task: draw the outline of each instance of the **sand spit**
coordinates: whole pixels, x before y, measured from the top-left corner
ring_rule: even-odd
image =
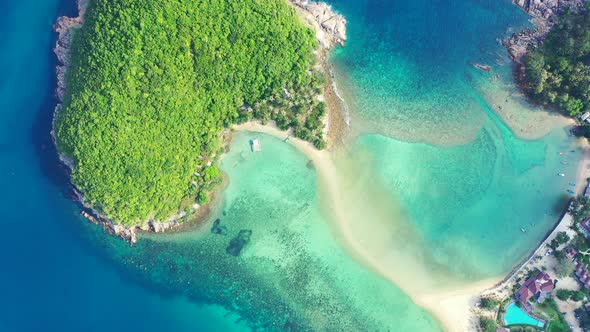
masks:
[[[479,300],[479,293],[483,289],[489,288],[493,284],[498,282],[498,278],[492,278],[469,284],[462,287],[430,295],[426,295],[417,298],[416,303],[425,308],[435,316],[448,331],[479,331],[479,322],[476,314],[473,308]]]
[[[481,94],[488,104],[507,126],[516,137],[525,140],[536,140],[545,136],[554,130],[575,124],[573,119],[566,117],[562,114],[557,112],[545,109],[528,101],[526,97],[512,81],[506,82],[499,80],[493,83],[494,88],[490,89],[482,89]]]
[[[429,253],[425,251],[420,237],[406,221],[403,209],[391,204],[391,194],[380,190],[377,182],[367,179],[368,171],[362,172],[363,165],[350,160],[343,149],[334,148],[330,150],[318,151],[311,144],[290,136],[288,142],[311,160],[317,172],[321,205],[337,239],[349,255],[365,266],[398,286],[411,297],[414,302],[432,313],[447,331],[472,331],[475,317],[471,311],[472,304],[476,302],[480,292],[491,287],[499,281],[495,279],[465,284],[459,282],[442,266],[438,266],[431,259]],[[289,132],[280,130],[272,124],[262,125],[256,121],[234,126],[234,130],[260,132],[282,139],[289,137]],[[355,160],[366,160],[367,158],[356,156]],[[391,223],[392,219],[400,222]]]

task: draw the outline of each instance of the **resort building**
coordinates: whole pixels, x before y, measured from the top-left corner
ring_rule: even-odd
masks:
[[[549,276],[549,275],[538,270],[536,274],[526,280],[522,286],[515,295],[515,299],[523,304],[527,304],[531,299],[535,298],[537,302],[541,303],[547,298],[549,294],[554,288],[554,284],[553,280]]]
[[[568,247],[565,251],[564,249],[564,255],[567,260],[573,261],[577,253],[577,250],[572,247]]]
[[[585,288],[590,289],[590,273],[589,273],[587,268],[580,262],[578,262],[576,266],[575,273],[576,276],[578,280]]]
[[[584,234],[586,238],[590,239],[590,218],[587,218],[580,222],[580,228]]]

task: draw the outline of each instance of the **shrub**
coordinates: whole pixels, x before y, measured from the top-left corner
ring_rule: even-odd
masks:
[[[565,301],[569,299],[572,294],[572,291],[564,289],[558,289],[556,293],[557,298],[563,301]]]
[[[492,309],[498,306],[499,305],[499,301],[493,298],[487,297],[482,297],[480,300],[480,304],[482,308],[488,309]]]
[[[490,319],[482,317],[479,317],[479,324],[482,331],[487,332],[495,332],[496,330],[496,325],[494,321]]]

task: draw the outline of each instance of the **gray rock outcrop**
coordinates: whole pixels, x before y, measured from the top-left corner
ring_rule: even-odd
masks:
[[[312,24],[316,25],[316,33],[318,33],[318,38],[323,47],[330,48],[337,44],[344,45],[346,38],[346,19],[341,15],[335,12],[328,4],[321,2],[313,2],[305,0],[289,0]]]
[[[533,22],[537,27],[534,29],[528,29],[515,33],[509,38],[502,41],[503,44],[507,49],[512,59],[521,65],[523,58],[529,49],[535,47],[540,44],[553,25],[558,23],[559,15],[569,8],[576,9],[584,5],[585,0],[513,0],[514,4],[520,7],[533,17]]]

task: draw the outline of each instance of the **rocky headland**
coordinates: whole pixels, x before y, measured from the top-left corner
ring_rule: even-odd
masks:
[[[311,2],[299,0],[288,0],[294,6],[298,12],[315,31],[321,51],[322,64],[325,64],[325,52],[336,45],[344,45],[346,38],[346,21],[344,17],[338,14],[327,4],[320,2]],[[53,121],[51,134],[54,142],[57,146],[55,134],[55,121],[57,113],[61,110],[67,88],[66,74],[70,65],[72,37],[75,31],[83,26],[85,13],[89,0],[77,0],[78,16],[74,17],[63,16],[58,18],[53,30],[58,34],[56,44],[53,50],[57,58],[56,75],[57,80],[55,94],[57,98],[57,104],[54,111]],[[92,222],[103,226],[104,230],[123,239],[132,245],[137,242],[139,232],[153,232],[158,233],[180,228],[188,214],[184,211],[180,211],[175,215],[164,221],[152,219],[146,221],[140,226],[127,226],[119,224],[105,216],[85,201],[83,193],[72,183],[73,196],[84,208],[80,215]],[[75,166],[73,160],[68,156],[62,153],[58,149],[59,159],[71,172]],[[204,209],[195,203],[192,207],[192,212],[201,217],[207,213],[201,213]]]
[[[336,44],[343,46],[346,40],[346,19],[341,15],[335,12],[328,4],[321,2],[311,2],[307,0],[290,0],[290,1],[314,29],[321,47],[328,49],[332,48]]]
[[[529,48],[539,45],[552,27],[558,22],[560,14],[564,13],[568,9],[575,9],[583,6],[586,0],[513,0],[513,3],[521,8],[533,17],[532,22],[536,27],[532,29],[527,29],[515,33],[510,37],[502,41],[503,45],[507,48],[511,58],[518,64],[522,65],[522,61]]]

